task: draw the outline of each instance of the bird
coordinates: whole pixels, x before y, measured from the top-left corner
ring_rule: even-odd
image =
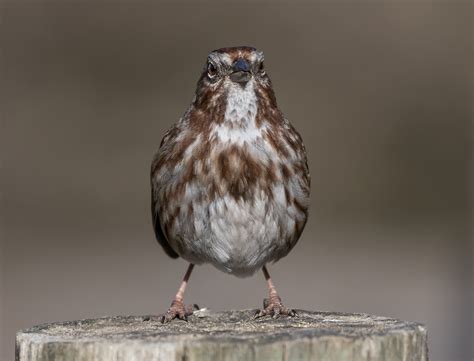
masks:
[[[226,273],[239,277],[249,277],[258,270],[262,270],[269,292],[262,309],[257,311],[254,317],[273,316],[296,316],[295,311],[284,306],[268,271],[267,264],[275,262],[288,254],[299,240],[307,221],[310,198],[310,177],[306,152],[301,136],[278,108],[271,81],[264,65],[264,53],[249,45],[216,49],[210,52],[199,78],[194,98],[182,117],[165,134],[151,163],[151,201],[152,221],[156,238],[168,256],[186,260],[189,264],[179,289],[169,308],[161,317],[161,322],[169,322],[174,319],[187,320],[197,306],[184,307],[184,294],[194,266],[207,263]]]

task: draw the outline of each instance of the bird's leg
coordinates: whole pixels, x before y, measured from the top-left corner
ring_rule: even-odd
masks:
[[[262,269],[269,291],[269,298],[264,300],[264,308],[255,314],[255,318],[263,317],[264,316],[269,315],[275,318],[281,315],[295,316],[296,314],[294,310],[284,307],[278,294],[271,278],[265,265]]]
[[[188,316],[193,314],[193,309],[198,309],[198,305],[191,305],[186,309],[183,301],[185,290],[194,266],[194,264],[190,263],[178,291],[167,312],[162,316],[161,321],[163,323],[167,323],[176,318],[187,321]]]

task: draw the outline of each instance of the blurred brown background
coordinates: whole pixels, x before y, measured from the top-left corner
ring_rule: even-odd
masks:
[[[3,1],[1,5],[1,103],[2,131],[0,287],[0,360],[13,360],[15,331],[38,323],[117,314],[154,314],[166,311],[185,270],[185,262],[168,259],[154,239],[149,208],[149,169],[151,158],[167,128],[180,117],[192,99],[195,84],[208,52],[218,47],[247,44],[265,50],[267,69],[273,81],[280,107],[301,132],[307,146],[313,181],[311,219],[300,242],[291,254],[270,269],[285,304],[298,308],[374,313],[428,324],[431,361],[462,361],[472,359],[472,259],[469,193],[472,149],[472,35],[473,5],[469,2],[380,2],[260,3],[248,2],[164,3],[157,1],[86,2],[52,1]],[[221,273],[207,265],[195,270],[187,294],[187,300],[212,309],[257,308],[267,293],[262,274],[242,280]]]

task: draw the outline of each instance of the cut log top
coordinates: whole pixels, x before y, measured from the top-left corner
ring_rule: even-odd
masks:
[[[167,324],[162,324],[155,318],[148,316],[120,316],[40,325],[18,332],[16,348],[18,361],[42,360],[78,360],[82,361],[101,360],[157,360],[324,360],[328,361],[389,360],[427,360],[426,329],[422,325],[389,318],[361,314],[297,311],[297,317],[265,318],[252,320],[254,311],[242,311],[212,312],[201,310],[190,316],[188,322],[175,320]]]

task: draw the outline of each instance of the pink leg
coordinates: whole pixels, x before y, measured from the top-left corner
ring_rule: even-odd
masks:
[[[296,314],[294,310],[284,307],[274,285],[272,280],[265,265],[262,269],[264,276],[266,280],[269,291],[269,298],[264,300],[264,308],[256,313],[255,318],[264,317],[262,316],[270,315],[275,318],[279,317],[281,315],[295,316]]]
[[[191,305],[186,309],[183,302],[185,290],[187,285],[189,281],[190,276],[195,265],[191,263],[188,268],[181,284],[178,291],[167,312],[162,316],[161,321],[163,323],[167,323],[176,318],[183,320],[187,320],[188,316],[193,314],[193,309],[198,307],[195,305]]]

